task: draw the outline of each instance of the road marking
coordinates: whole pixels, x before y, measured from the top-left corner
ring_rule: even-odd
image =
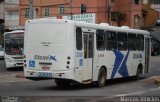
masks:
[[[105,98],[114,98],[123,96],[127,96],[138,95],[150,92],[160,90],[160,87],[156,87],[158,88],[154,88],[146,90],[135,92],[124,94],[120,94],[107,97],[102,97]]]

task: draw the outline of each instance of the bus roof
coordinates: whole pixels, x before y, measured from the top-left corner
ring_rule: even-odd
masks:
[[[126,26],[119,27],[113,26],[108,25],[110,24],[105,23],[97,24],[89,23],[81,21],[76,21],[70,20],[60,19],[46,18],[38,18],[40,19],[35,19],[26,21],[27,24],[27,22],[34,23],[40,23],[45,22],[52,23],[50,22],[66,23],[64,22],[70,23],[77,26],[90,28],[99,29],[104,29],[108,31],[124,32],[130,33],[143,34],[147,35],[151,34],[149,32],[144,30],[132,29]]]

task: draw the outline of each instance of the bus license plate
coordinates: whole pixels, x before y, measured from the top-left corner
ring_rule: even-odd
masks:
[[[39,77],[43,77],[50,78],[52,77],[52,73],[42,72],[40,72],[38,73]]]

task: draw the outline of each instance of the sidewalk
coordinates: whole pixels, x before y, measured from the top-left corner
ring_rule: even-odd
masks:
[[[160,85],[160,76],[153,76],[151,77],[150,77],[146,79],[142,80],[143,82],[150,83],[154,83]]]
[[[160,77],[159,77],[155,79],[155,83],[159,85],[160,85]]]
[[[22,73],[16,73],[16,78],[25,78],[24,75],[23,71]]]

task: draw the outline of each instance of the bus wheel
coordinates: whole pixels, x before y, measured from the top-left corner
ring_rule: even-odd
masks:
[[[69,80],[61,79],[55,79],[55,82],[57,86],[62,87],[66,87],[70,86],[70,81]]]
[[[98,81],[96,83],[98,87],[104,87],[106,83],[106,72],[104,68],[100,68],[98,76]]]

